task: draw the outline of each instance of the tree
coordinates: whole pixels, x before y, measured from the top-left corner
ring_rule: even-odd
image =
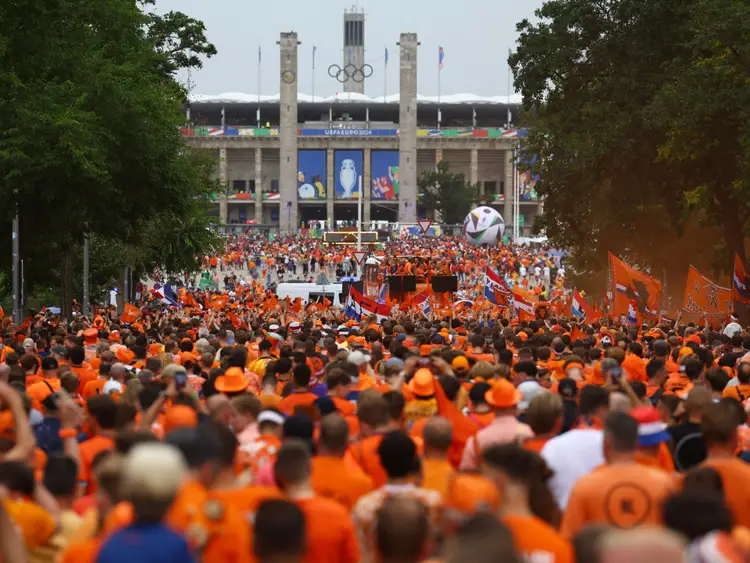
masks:
[[[434,170],[424,172],[418,181],[419,195],[418,205],[429,211],[437,211],[440,215],[442,222],[446,224],[462,224],[464,219],[478,199],[478,190],[476,185],[469,184],[462,173],[454,173],[450,171],[448,163],[443,159]]]
[[[0,140],[0,197],[6,203],[0,210],[0,232],[10,232],[10,221],[16,210],[20,218],[25,277],[29,285],[51,286],[56,275],[61,280],[61,307],[68,312],[73,295],[73,270],[84,233],[132,249],[145,244],[144,233],[153,233],[155,221],[165,226],[193,221],[196,209],[206,205],[214,187],[177,130],[183,119],[181,104],[185,93],[170,75],[182,59],[177,55],[199,36],[196,30],[181,39],[181,48],[161,48],[169,42],[156,40],[155,20],[132,3],[109,0],[74,0],[61,8],[53,1],[10,0],[0,4],[0,122],[4,123]],[[9,237],[0,237],[0,251],[10,257]],[[196,258],[188,255],[180,266],[189,266]],[[205,244],[206,236],[189,240]],[[171,237],[160,242],[173,243]]]
[[[667,270],[668,277],[684,279],[689,262],[708,270],[719,242],[744,257],[743,241],[748,219],[747,148],[750,86],[745,79],[748,67],[747,50],[740,38],[750,33],[750,20],[747,3],[740,0],[548,0],[537,13],[538,22],[519,22],[519,50],[508,59],[523,97],[529,135],[524,140],[524,149],[539,156],[531,167],[540,178],[536,189],[546,204],[537,225],[554,243],[569,249],[576,270],[589,274],[605,270],[607,250],[636,262]]]

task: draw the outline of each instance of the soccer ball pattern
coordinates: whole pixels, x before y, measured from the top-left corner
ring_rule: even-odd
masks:
[[[491,207],[483,206],[471,211],[466,217],[464,221],[464,235],[467,242],[478,245],[486,244],[491,245],[497,244],[504,232],[505,225],[502,217],[500,213]]]

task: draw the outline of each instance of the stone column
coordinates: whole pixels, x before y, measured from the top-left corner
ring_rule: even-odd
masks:
[[[443,149],[438,147],[435,151],[435,166],[437,167],[438,164],[442,161],[443,157]]]
[[[219,151],[219,179],[221,187],[221,191],[219,195],[219,211],[220,221],[222,224],[226,224],[228,219],[228,204],[227,200],[228,172],[227,149],[222,147]]]
[[[399,212],[398,218],[400,223],[415,223],[417,219],[417,144],[416,140],[417,120],[417,52],[418,42],[416,33],[401,33],[400,38],[400,92],[399,115],[399,165],[400,179]]]
[[[297,140],[298,118],[297,104],[298,84],[297,80],[298,64],[298,35],[294,32],[282,32],[278,43],[280,47],[280,125],[279,132],[280,154],[280,173],[279,182],[280,198],[279,209],[280,229],[281,233],[295,233],[298,229],[297,166]]]
[[[254,195],[255,207],[255,220],[257,224],[263,224],[263,201],[262,197],[263,187],[262,164],[262,149],[259,147],[255,149],[254,155],[255,161],[255,170],[254,174],[255,182],[255,191]]]
[[[476,148],[472,148],[470,151],[469,183],[472,185],[476,185],[478,182],[478,151]],[[479,186],[480,194],[484,195],[484,190],[483,186]]]
[[[513,151],[509,149],[505,151],[505,165],[504,194],[503,217],[506,227],[506,233],[509,228],[512,233],[513,217],[513,186],[514,182],[513,165]]]
[[[334,223],[335,182],[334,173],[334,149],[328,148],[326,152],[326,201],[328,226],[329,230],[335,230]]]
[[[362,181],[363,187],[363,192],[362,197],[364,198],[362,215],[363,221],[362,230],[369,230],[369,224],[371,220],[371,188],[372,184],[371,177],[371,148],[365,148],[363,154],[363,177]]]

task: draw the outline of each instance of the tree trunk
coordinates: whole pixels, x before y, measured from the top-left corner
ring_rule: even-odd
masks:
[[[61,316],[69,322],[72,320],[73,300],[73,261],[72,252],[69,246],[66,246],[61,253],[60,280],[60,298]]]

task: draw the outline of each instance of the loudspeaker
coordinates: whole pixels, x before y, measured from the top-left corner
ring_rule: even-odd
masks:
[[[388,276],[389,292],[396,293],[416,292],[416,276]]]
[[[452,292],[456,292],[458,289],[458,280],[456,276],[433,276],[431,281],[432,287],[433,292],[437,293]]]

